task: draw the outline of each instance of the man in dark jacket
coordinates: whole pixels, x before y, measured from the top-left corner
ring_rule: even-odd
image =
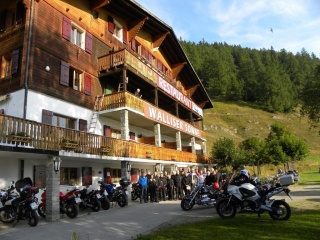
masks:
[[[165,177],[163,173],[160,174],[159,183],[159,200],[162,201],[166,201],[166,193],[167,181],[167,177]]]

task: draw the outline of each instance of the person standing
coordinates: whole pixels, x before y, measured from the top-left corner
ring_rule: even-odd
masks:
[[[148,188],[150,195],[150,201],[151,203],[156,202],[157,199],[156,194],[157,188],[156,181],[153,173],[152,175],[151,173],[150,178],[148,184]]]
[[[139,183],[141,187],[140,202],[141,205],[143,202],[143,200],[146,204],[147,202],[147,192],[148,182],[148,178],[146,176],[145,172],[142,172],[142,176],[139,177]]]

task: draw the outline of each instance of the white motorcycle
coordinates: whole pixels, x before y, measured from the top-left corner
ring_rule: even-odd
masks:
[[[294,184],[294,175],[287,175],[280,177],[280,183],[278,183],[274,186],[266,185],[263,186],[259,189],[251,183],[244,183],[238,186],[234,182],[229,185],[227,191],[229,196],[221,199],[216,206],[216,210],[219,216],[223,218],[233,218],[236,214],[238,209],[240,209],[240,212],[250,212],[257,213],[259,218],[261,213],[268,212],[270,216],[273,220],[280,220],[284,221],[289,219],[291,215],[291,209],[288,203],[286,203],[284,199],[278,200],[271,199],[271,197],[280,193],[283,192],[291,199],[290,192],[288,186]]]

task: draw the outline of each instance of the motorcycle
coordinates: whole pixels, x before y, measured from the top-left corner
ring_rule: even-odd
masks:
[[[131,200],[134,201],[138,198],[140,198],[141,190],[140,184],[137,182],[135,183],[133,183],[132,186],[131,196]]]
[[[119,185],[117,188],[115,184],[109,184],[101,183],[105,186],[104,187],[108,193],[108,197],[109,201],[113,203],[113,202],[117,203],[120,207],[125,207],[127,204],[127,187],[130,183],[130,181],[126,179],[122,179],[121,181],[120,179],[120,187]]]
[[[21,220],[25,220],[29,225],[33,227],[37,225],[39,221],[39,217],[36,211],[37,207],[38,200],[35,196],[39,191],[38,187],[33,187],[31,178],[24,178],[14,183],[13,181],[11,187],[7,190],[6,194],[2,194],[1,200],[3,207],[0,208],[0,221],[7,223],[11,223],[17,221],[14,225]],[[15,188],[19,195],[15,195],[13,192]],[[15,185],[13,188],[13,183]]]
[[[68,190],[66,194],[63,194],[60,190],[59,195],[60,214],[65,214],[70,218],[76,218],[79,213],[79,204],[81,201],[81,199],[75,195],[77,193],[77,189],[75,188],[70,191],[69,192]],[[46,191],[47,190],[43,189],[43,193],[41,195],[41,202],[39,205],[37,210],[39,215],[44,218],[46,217]]]
[[[288,203],[285,202],[285,200],[275,200],[270,198],[282,192],[284,192],[291,200],[290,190],[287,186],[294,184],[294,180],[293,175],[286,175],[280,177],[280,182],[275,185],[264,185],[259,189],[251,183],[243,183],[235,181],[231,182],[227,189],[228,196],[223,198],[219,200],[216,206],[216,210],[219,216],[223,218],[233,218],[236,214],[238,209],[240,209],[240,212],[246,212],[257,213],[260,220],[260,214],[264,212],[268,212],[270,216],[273,220],[280,220],[284,221],[289,219],[291,215],[291,209]]]
[[[215,206],[216,204],[216,200],[218,199],[219,195],[220,194],[218,189],[214,189],[214,187],[201,184],[197,183],[194,188],[190,194],[183,197],[181,201],[181,207],[184,211],[188,211],[192,209],[195,204],[199,205],[200,206]]]
[[[108,193],[105,188],[103,183],[101,180],[97,182],[100,184],[100,192],[99,190],[101,197],[99,200],[101,204],[102,209],[107,210],[110,208],[110,202],[108,197]]]
[[[81,195],[80,196],[81,201],[79,207],[84,209],[89,208],[93,211],[96,212],[100,211],[101,207],[101,204],[99,200],[101,198],[100,191],[91,189],[88,187],[87,187],[77,191],[78,192],[76,193]]]

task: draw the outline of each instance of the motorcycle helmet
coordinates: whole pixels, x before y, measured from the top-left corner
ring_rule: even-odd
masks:
[[[247,181],[249,178],[249,174],[247,170],[246,169],[242,169],[241,171],[240,169],[240,176],[241,178],[245,178]]]
[[[282,174],[283,172],[283,170],[282,169],[278,169],[278,174]]]

